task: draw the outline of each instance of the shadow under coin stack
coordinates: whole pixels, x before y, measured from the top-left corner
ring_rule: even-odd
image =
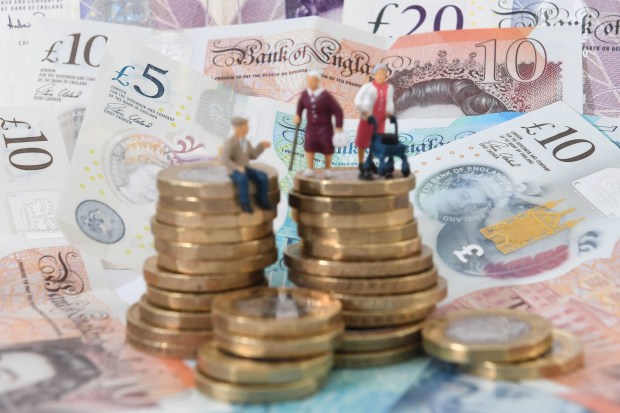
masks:
[[[264,268],[275,262],[277,258],[273,227],[279,195],[276,169],[257,163],[251,165],[267,173],[273,210],[262,210],[256,207],[253,213],[242,213],[236,194],[235,187],[229,178],[225,167],[218,162],[188,164],[163,170],[158,176],[159,201],[156,214],[151,223],[158,255],[150,258],[144,263],[144,274],[148,292],[129,310],[127,336],[130,343],[142,350],[167,357],[194,358],[199,346],[212,337],[211,302],[221,293],[265,285]]]
[[[421,243],[413,215],[413,207],[409,200],[409,193],[415,186],[415,176],[404,177],[397,173],[393,179],[360,180],[356,168],[334,168],[328,180],[324,170],[315,170],[313,176],[295,175],[294,190],[289,193],[289,201],[302,243],[289,246],[285,252],[285,261],[289,269],[289,279],[301,287],[324,291],[341,300],[343,307],[343,318],[347,327],[342,346],[337,350],[335,364],[340,367],[368,367],[394,363],[411,358],[420,353],[420,333],[423,321],[447,294],[446,281],[438,275],[432,261],[432,251]]]
[[[515,310],[476,309],[454,311],[428,322],[422,331],[424,348],[428,354],[445,361],[460,365],[465,372],[490,379],[507,380],[541,379],[570,373],[580,368],[583,364],[583,347],[578,337],[558,328],[553,328],[550,322],[542,316],[527,312]]]
[[[244,403],[273,402],[301,398],[311,395],[320,389],[333,365],[335,347],[341,342],[344,325],[341,318],[341,303],[325,293],[303,289],[275,288],[257,288],[219,296],[213,303],[214,340],[208,342],[199,349],[196,376],[197,388],[212,398],[226,401]]]

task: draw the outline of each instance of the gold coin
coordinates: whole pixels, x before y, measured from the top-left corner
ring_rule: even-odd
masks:
[[[201,261],[193,260],[179,259],[163,254],[157,255],[157,265],[162,268],[175,272],[190,275],[194,274],[199,275],[228,273],[251,272],[262,270],[273,263],[277,261],[277,252],[274,248],[272,251],[234,260]]]
[[[420,342],[421,334],[423,323],[414,324],[390,328],[372,329],[346,329],[343,338],[343,342],[336,351],[345,353],[352,352],[363,352],[387,350],[406,345],[409,345]]]
[[[333,261],[310,257],[303,254],[301,244],[297,243],[287,247],[284,252],[284,260],[286,264],[292,271],[296,272],[321,276],[327,276],[339,278],[367,278],[390,277],[420,272],[430,269],[433,265],[432,252],[429,248],[423,245],[420,254],[414,255],[404,258],[382,262],[383,261]]]
[[[429,321],[423,330],[423,344],[427,353],[442,360],[459,364],[481,363],[485,361],[506,362],[513,362],[526,360],[539,357],[551,349],[552,341],[552,328],[550,322],[541,316],[531,313],[514,310],[478,309],[476,310],[459,310]]]
[[[418,237],[417,224],[416,220],[411,220],[407,223],[402,225],[388,226],[381,228],[347,229],[314,227],[302,225],[298,226],[298,235],[305,241],[313,242],[318,241],[325,243],[345,244],[348,245],[389,243],[402,241],[412,239]]]
[[[421,248],[421,242],[419,237],[407,240],[388,243],[348,244],[340,244],[318,241],[309,242],[302,240],[303,252],[309,256],[330,260],[349,261],[361,260],[368,261],[393,260],[413,255],[419,253]]]
[[[340,325],[341,321],[340,313],[342,304],[326,293],[298,288],[256,288],[227,294],[219,296],[213,304],[214,325],[235,334],[247,334],[259,337],[282,337],[305,336],[323,332],[331,326]]]
[[[392,349],[378,351],[366,352],[343,353],[337,352],[335,355],[335,367],[340,368],[362,368],[375,367],[397,363],[405,361],[415,357],[422,353],[420,344],[416,343],[406,345]]]
[[[444,278],[438,277],[437,285],[429,289],[409,294],[381,295],[367,296],[369,295],[356,295],[333,293],[331,294],[342,302],[343,309],[357,311],[378,311],[395,310],[432,307],[447,296],[447,283]]]
[[[219,214],[203,214],[196,212],[171,210],[157,206],[154,220],[158,222],[174,226],[192,228],[199,229],[197,228],[207,229],[210,231],[221,229],[230,229],[247,226],[252,227],[258,226],[267,223],[271,223],[277,214],[277,209],[265,210],[256,207],[252,213],[239,212],[241,213],[234,213],[230,212]]]
[[[153,219],[151,222],[151,229],[155,237],[156,241],[183,242],[206,244],[223,244],[248,241],[262,238],[272,233],[273,229],[273,223],[269,221],[256,226],[250,226],[226,229],[210,229],[174,226],[162,223]]]
[[[579,338],[563,330],[557,329],[553,329],[553,343],[551,351],[538,358],[521,362],[510,363],[485,361],[479,364],[474,364],[463,367],[467,373],[491,379],[500,380],[521,380],[546,378],[570,373],[578,369],[583,366],[583,346]]]
[[[214,329],[216,345],[230,353],[242,357],[261,359],[286,359],[300,357],[308,357],[334,351],[341,342],[344,329],[344,323],[340,322],[331,325],[322,332],[306,336],[297,336],[289,338],[275,337],[259,337],[235,334],[222,329],[215,324]]]
[[[346,294],[369,295],[396,294],[418,292],[429,288],[433,286],[437,283],[438,276],[436,267],[432,267],[431,269],[420,273],[396,277],[377,278],[359,279],[337,278],[321,276],[316,276],[295,272],[289,269],[288,278],[297,285],[302,287],[324,291]]]
[[[143,269],[144,277],[147,284],[165,290],[172,291],[201,293],[202,292],[220,292],[252,286],[264,281],[264,271],[259,271],[248,273],[229,273],[205,275],[188,275],[177,273],[167,271],[157,266],[157,258],[153,256],[146,260]]]
[[[298,211],[294,209],[291,211],[292,219],[298,223],[300,227],[305,226],[321,228],[348,229],[354,229],[363,230],[369,228],[378,228],[382,229],[391,226],[395,226],[402,225],[412,220],[414,211],[412,203],[405,207],[385,212],[343,215],[344,214],[321,213],[321,214]]]
[[[196,371],[196,385],[198,390],[210,397],[217,400],[236,403],[266,403],[298,399],[307,397],[317,392],[323,385],[327,377],[315,378],[309,378],[297,381],[287,383],[269,384],[233,384],[216,380]]]
[[[405,325],[421,321],[428,317],[434,311],[435,307],[434,306],[427,308],[415,308],[399,310],[381,311],[360,311],[342,310],[342,316],[344,321],[348,328],[369,328],[388,327]]]
[[[177,358],[188,359],[195,358],[198,346],[194,345],[186,346],[173,345],[169,343],[147,340],[134,335],[127,331],[126,335],[128,343],[138,350],[161,357]]]
[[[173,329],[167,329],[150,325],[145,322],[141,319],[139,305],[135,304],[128,309],[127,318],[127,329],[128,333],[137,338],[154,342],[166,343],[175,346],[184,346],[188,347],[200,345],[205,341],[213,337],[212,331],[204,331]]]
[[[155,248],[157,252],[180,259],[205,261],[214,260],[234,260],[239,257],[248,256],[252,256],[268,252],[276,248],[274,235],[270,235],[260,239],[232,243],[218,244],[209,244],[185,242],[174,242],[155,240]]]
[[[167,309],[179,311],[185,311],[206,312],[211,311],[211,306],[214,299],[225,292],[206,293],[176,292],[164,290],[148,285],[147,284],[146,296],[151,303],[157,306]],[[254,286],[260,285],[264,285],[268,282],[264,279]]]
[[[295,191],[304,194],[337,197],[366,196],[382,196],[402,193],[411,191],[415,186],[415,176],[412,174],[405,178],[400,172],[395,172],[393,179],[375,179],[370,181],[359,179],[359,168],[339,168],[331,168],[331,176],[327,180],[324,169],[315,169],[313,176],[305,176],[299,173],[295,176],[294,185]]]
[[[333,365],[333,353],[325,353],[314,357],[279,361],[269,360],[255,360],[237,357],[221,351],[212,340],[201,346],[198,352],[198,369],[206,375],[215,379],[230,383],[245,384],[268,384],[283,383],[312,378],[322,377],[329,373]]]
[[[176,196],[195,197],[211,199],[218,198],[235,198],[237,193],[236,189],[225,166],[220,162],[214,161],[180,165],[164,169],[157,175],[157,184],[160,195],[165,196]],[[251,167],[266,173],[268,177],[269,188],[273,191],[278,189],[277,169],[260,163],[252,163]],[[250,185],[250,192],[255,193],[255,185]]]
[[[158,307],[150,303],[144,295],[139,302],[140,314],[141,320],[148,324],[158,327],[170,329],[193,330],[211,330],[212,326],[211,312],[196,312],[178,311],[170,310]]]
[[[158,203],[162,208],[171,209],[179,211],[183,211],[196,212],[206,214],[218,214],[222,213],[226,214],[242,212],[241,205],[237,199],[210,199],[206,200],[201,198],[191,197],[172,197],[160,196]],[[275,191],[268,194],[271,205],[274,207],[280,202],[280,191]],[[255,204],[251,204],[256,208]]]
[[[309,196],[290,191],[288,195],[289,205],[301,212],[306,212],[318,214],[322,213],[343,214],[351,215],[369,213],[391,212],[396,209],[408,207],[410,202],[408,193],[378,197],[353,197],[345,198]]]

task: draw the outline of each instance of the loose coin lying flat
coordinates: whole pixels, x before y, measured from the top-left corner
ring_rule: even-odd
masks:
[[[541,316],[531,313],[514,310],[464,310],[453,312],[438,318],[429,321],[423,330],[423,344],[427,353],[442,360],[455,363],[466,364],[481,363],[485,361],[506,362],[513,362],[526,360],[539,357],[551,349],[552,341],[552,330],[550,322]]]
[[[415,176],[412,174],[405,178],[400,172],[394,172],[394,178],[390,179],[359,180],[359,168],[332,168],[330,178],[326,179],[324,169],[315,169],[313,175],[309,176],[305,176],[301,174],[295,175],[294,190],[302,194],[327,196],[336,197],[369,196],[382,196],[407,192],[411,191],[415,186]]]
[[[354,214],[312,213],[300,211],[293,209],[291,212],[293,220],[297,222],[300,226],[305,226],[321,228],[348,229],[364,229],[371,228],[375,229],[402,225],[412,220],[414,211],[412,203],[401,208],[385,212],[374,213]]]
[[[414,219],[405,224],[380,228],[349,229],[329,228],[314,227],[302,225],[299,226],[298,231],[299,236],[305,241],[313,242],[318,241],[325,243],[332,243],[350,245],[398,242],[418,237],[417,223]]]
[[[399,259],[419,253],[421,248],[421,242],[419,237],[407,240],[387,243],[347,244],[338,244],[329,242],[315,241],[303,241],[303,252],[309,256],[331,260],[353,261],[357,260],[372,261]]]
[[[226,229],[210,229],[186,227],[175,226],[162,223],[153,219],[151,222],[151,229],[156,240],[160,242],[182,242],[206,244],[224,244],[242,242],[263,238],[272,233],[274,224],[270,221],[254,226],[249,226]]]
[[[422,321],[434,311],[435,306],[427,308],[415,308],[398,310],[380,311],[358,311],[342,310],[342,317],[348,328],[370,328],[387,327],[404,325]]]
[[[202,261],[178,259],[164,254],[157,255],[157,265],[162,268],[175,272],[191,275],[194,274],[199,275],[229,273],[252,272],[262,270],[277,260],[277,252],[275,249],[269,252],[235,260],[223,261],[225,260]]]
[[[279,361],[269,360],[258,360],[236,357],[218,349],[212,340],[201,346],[198,353],[198,367],[201,372],[210,377],[225,382],[243,384],[266,384],[283,383],[311,378],[322,377],[329,373],[333,365],[333,353],[325,353],[314,357]]]
[[[223,213],[227,214],[234,213],[242,213],[241,205],[238,200],[233,198],[229,199],[212,199],[206,200],[201,198],[191,197],[176,197],[160,196],[158,202],[162,208],[171,209],[179,211],[185,211],[202,213],[207,214],[218,214]],[[271,205],[275,207],[280,202],[280,191],[275,191],[268,194]]]
[[[198,346],[194,345],[187,346],[175,345],[165,342],[160,342],[144,339],[132,334],[128,331],[126,332],[127,342],[138,350],[162,357],[177,358],[190,359],[195,357]]]
[[[257,337],[240,335],[218,328],[217,324],[214,325],[215,340],[218,347],[225,349],[230,353],[242,357],[264,359],[287,359],[297,357],[308,357],[334,351],[341,342],[345,324],[341,322],[332,324],[328,329],[320,333],[313,333],[307,336],[295,336],[290,338],[274,337]]]
[[[210,331],[183,330],[177,329],[166,329],[150,325],[144,322],[140,317],[140,312],[138,304],[134,304],[129,310],[127,316],[127,330],[133,337],[154,342],[167,343],[171,345],[180,347],[184,346],[188,347],[201,345],[200,344],[214,336]]]
[[[326,293],[299,288],[255,288],[222,295],[217,298],[212,306],[214,325],[235,334],[247,334],[259,337],[283,337],[305,336],[323,332],[330,327],[341,323],[341,303]]]
[[[367,295],[401,294],[421,291],[429,288],[435,285],[438,279],[437,269],[433,266],[431,269],[420,273],[396,277],[355,279],[347,278],[337,278],[322,276],[317,276],[300,273],[289,270],[288,274],[288,278],[297,285],[302,287],[336,293],[348,294]]]
[[[375,329],[346,329],[343,338],[343,343],[338,347],[338,352],[360,352],[379,351],[391,349],[420,342],[421,334],[423,323],[414,324],[391,328]]]
[[[414,293],[389,295],[376,295],[372,296],[366,295],[357,295],[333,293],[331,294],[342,302],[343,309],[356,311],[377,311],[396,310],[432,307],[447,296],[447,283],[444,278],[438,277],[437,285],[428,289]]]
[[[277,214],[277,209],[265,210],[256,207],[252,213],[238,213],[228,212],[220,214],[203,214],[195,212],[185,211],[179,211],[163,208],[158,204],[154,220],[168,225],[198,229],[201,228],[211,231],[219,229],[229,229],[241,227],[253,227],[267,223],[271,223]]]
[[[160,253],[180,259],[207,261],[212,260],[216,260],[237,259],[238,257],[249,256],[268,252],[276,248],[275,243],[275,238],[272,234],[260,239],[230,243],[207,244],[186,242],[172,242],[155,239],[155,249]]]
[[[215,161],[207,162],[193,163],[167,168],[159,172],[157,179],[157,185],[160,195],[165,196],[173,196],[196,197],[209,199],[218,198],[235,198],[237,192],[226,168],[221,162]],[[278,190],[277,170],[274,168],[261,163],[253,162],[251,167],[266,173],[268,177],[268,184],[271,191]],[[256,192],[253,184],[250,188],[251,193]]]
[[[143,271],[146,283],[156,288],[171,291],[201,293],[202,292],[219,292],[232,290],[259,284],[265,280],[264,271],[259,271],[248,273],[231,273],[204,275],[188,275],[177,273],[167,271],[157,266],[157,259],[154,255],[146,260],[144,266]]]
[[[205,293],[179,292],[174,292],[160,289],[147,284],[146,296],[150,303],[163,308],[178,311],[185,311],[206,312],[211,311],[212,302],[216,297],[225,292]],[[259,285],[265,285],[267,280],[262,280]]]
[[[320,276],[327,276],[339,278],[366,278],[389,277],[408,274],[425,271],[433,266],[432,256],[432,252],[427,246],[422,246],[420,254],[409,257],[393,260],[383,262],[379,261],[332,261],[309,257],[302,254],[302,248],[300,244],[294,244],[287,247],[284,252],[284,259],[286,264],[292,271]]]
[[[196,370],[196,385],[199,390],[211,398],[223,401],[238,403],[261,403],[274,402],[297,399],[306,397],[318,391],[323,385],[327,377],[317,378],[309,378],[293,382],[274,384],[231,384],[213,379]]]
[[[346,353],[337,352],[335,355],[335,367],[342,368],[363,368],[374,367],[392,364],[408,360],[422,354],[420,343],[415,343],[402,346],[397,348],[379,351]]]
[[[358,214],[371,213],[390,212],[396,209],[409,207],[409,197],[408,193],[378,197],[350,197],[346,198],[324,197],[310,196],[304,195],[291,191],[288,197],[290,206],[302,212],[316,213],[349,214]]]
[[[148,324],[158,327],[170,329],[195,330],[210,330],[212,327],[211,312],[197,312],[177,311],[160,308],[150,303],[144,295],[139,302],[140,314],[141,320]]]
[[[464,366],[464,370],[468,373],[491,379],[502,380],[518,380],[546,378],[570,373],[578,369],[583,366],[583,346],[579,338],[563,330],[557,329],[553,329],[553,343],[551,351],[544,355],[538,358],[521,362],[510,363],[494,362],[485,361],[479,364],[475,364]]]

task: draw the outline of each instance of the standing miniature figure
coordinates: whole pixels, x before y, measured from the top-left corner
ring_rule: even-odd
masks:
[[[385,132],[385,122],[387,118],[391,118],[394,113],[394,90],[393,86],[387,83],[389,72],[388,67],[384,64],[378,64],[373,67],[372,73],[374,80],[362,86],[357,93],[354,100],[354,104],[360,113],[361,119],[359,123],[355,142],[358,149],[358,159],[360,172],[363,172],[363,167],[365,152],[370,146],[371,140],[373,133],[373,118],[377,125],[377,133],[381,134]]]
[[[334,97],[320,86],[320,81],[321,75],[315,71],[309,71],[307,74],[307,89],[303,91],[298,102],[294,123],[298,127],[301,123],[301,117],[304,110],[306,110],[307,124],[305,131],[305,140],[304,147],[308,168],[304,173],[306,175],[311,175],[314,168],[315,153],[320,153],[324,155],[325,159],[326,177],[330,175],[329,170],[331,167],[332,156],[335,150],[333,141],[334,129],[332,122],[332,117],[335,116],[335,129],[338,134],[342,133],[343,121],[343,113],[342,109]]]
[[[238,197],[243,211],[249,213],[253,212],[249,196],[249,181],[253,181],[257,188],[256,197],[256,201],[259,207],[267,210],[272,209],[268,196],[268,177],[264,172],[249,167],[249,161],[255,159],[267,148],[272,144],[266,141],[260,142],[255,148],[245,139],[249,129],[248,124],[248,119],[238,116],[234,116],[231,121],[234,130],[233,135],[225,142],[222,155],[222,161],[225,165],[232,180],[238,191]]]

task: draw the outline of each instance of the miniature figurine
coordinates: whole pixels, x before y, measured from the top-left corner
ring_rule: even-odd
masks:
[[[307,124],[305,131],[305,142],[304,147],[308,168],[304,173],[306,176],[311,175],[314,168],[315,154],[316,152],[323,154],[325,158],[326,177],[329,177],[334,146],[333,142],[334,130],[331,117],[335,116],[335,127],[336,133],[342,133],[343,119],[343,113],[342,109],[334,97],[320,86],[321,75],[315,71],[309,71],[307,74],[307,89],[303,91],[298,102],[296,113],[293,121],[296,126],[301,125],[301,117],[304,110],[306,110]]]
[[[232,180],[238,191],[238,197],[243,211],[249,213],[253,212],[249,196],[249,181],[253,181],[257,188],[256,197],[256,201],[259,207],[267,210],[272,209],[268,196],[268,179],[267,174],[259,170],[249,167],[249,161],[255,159],[267,148],[271,145],[268,141],[262,141],[255,148],[247,141],[246,136],[249,130],[248,123],[248,119],[238,116],[234,116],[231,121],[234,131],[232,136],[225,142],[222,155],[222,160],[225,165]]]
[[[355,142],[358,149],[358,159],[360,172],[364,172],[363,167],[365,152],[370,146],[371,140],[373,133],[383,134],[385,131],[385,122],[387,118],[391,118],[394,113],[394,90],[393,86],[387,83],[389,72],[388,67],[384,64],[378,64],[373,67],[372,73],[374,80],[362,86],[357,93],[354,100],[354,104],[360,113],[361,119],[359,123]],[[376,126],[376,132],[374,131],[373,122]]]

